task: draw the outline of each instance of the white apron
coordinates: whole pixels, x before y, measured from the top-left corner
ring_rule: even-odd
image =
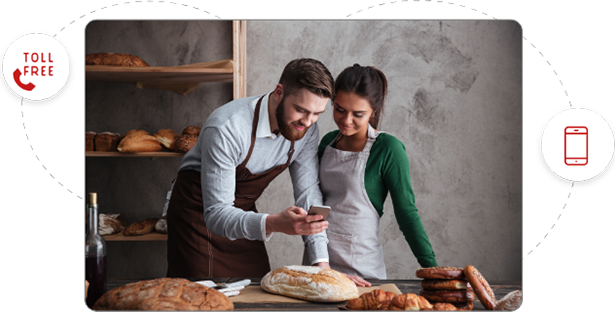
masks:
[[[379,134],[369,125],[367,142],[362,152],[354,152],[338,150],[330,146],[338,139],[333,140],[326,148],[320,162],[319,176],[324,205],[330,206],[331,210],[327,219],[329,225],[326,231],[329,241],[328,245],[329,263],[331,268],[340,272],[365,278],[386,279],[386,270],[384,262],[383,249],[378,237],[379,215],[369,200],[365,187],[364,181],[366,164],[370,154],[370,149]]]

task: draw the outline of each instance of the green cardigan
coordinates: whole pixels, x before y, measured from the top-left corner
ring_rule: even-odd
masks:
[[[394,209],[394,213],[400,229],[415,256],[422,267],[438,267],[433,250],[415,205],[415,199],[410,180],[409,163],[404,144],[393,136],[381,132],[372,146],[365,170],[365,185],[368,197],[380,216],[383,216],[383,208],[386,197],[390,191]],[[339,129],[325,134],[319,145],[318,155],[320,160],[326,147],[338,136]]]

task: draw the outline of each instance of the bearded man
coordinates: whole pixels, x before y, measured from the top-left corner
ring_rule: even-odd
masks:
[[[326,67],[318,60],[301,58],[291,61],[284,69],[279,82],[271,93],[234,100],[218,108],[208,117],[194,146],[183,158],[172,192],[167,212],[168,232],[167,251],[168,277],[200,278],[223,277],[262,277],[271,270],[264,242],[275,232],[291,235],[302,235],[306,251],[304,259],[309,265],[328,266],[326,221],[316,222],[323,216],[306,214],[311,205],[322,205],[322,196],[319,188],[317,152],[319,133],[316,121],[334,95],[334,79]],[[288,167],[293,185],[295,205],[274,214],[257,213],[255,202],[271,181]]]

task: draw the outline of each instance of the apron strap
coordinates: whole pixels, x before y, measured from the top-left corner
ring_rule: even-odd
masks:
[[[260,108],[261,101],[264,97],[266,95],[263,95],[258,101],[255,108],[253,123],[252,127],[251,140],[251,144],[247,155],[243,162],[240,165],[245,166],[249,160],[253,151],[254,146],[255,144],[257,125],[258,125]]]

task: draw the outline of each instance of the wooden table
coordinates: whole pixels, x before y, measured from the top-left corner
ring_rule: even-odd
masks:
[[[323,303],[307,302],[305,303],[234,303],[235,310],[339,310],[339,306],[345,303]],[[395,284],[402,293],[412,293],[419,294],[421,288],[420,284],[421,280],[417,279],[413,280],[385,280],[367,279],[374,287],[382,284]],[[501,282],[495,281],[488,281],[497,299],[501,298],[508,293],[515,290],[521,290],[521,281],[512,282],[508,281]],[[110,290],[128,283],[140,281],[136,279],[109,279],[107,282],[107,289]],[[211,278],[215,283],[231,282],[241,280],[237,278]],[[476,298],[474,302],[474,310],[486,310],[477,298]],[[252,286],[260,286],[260,278],[252,278]],[[188,279],[193,281],[204,280],[202,279]]]

